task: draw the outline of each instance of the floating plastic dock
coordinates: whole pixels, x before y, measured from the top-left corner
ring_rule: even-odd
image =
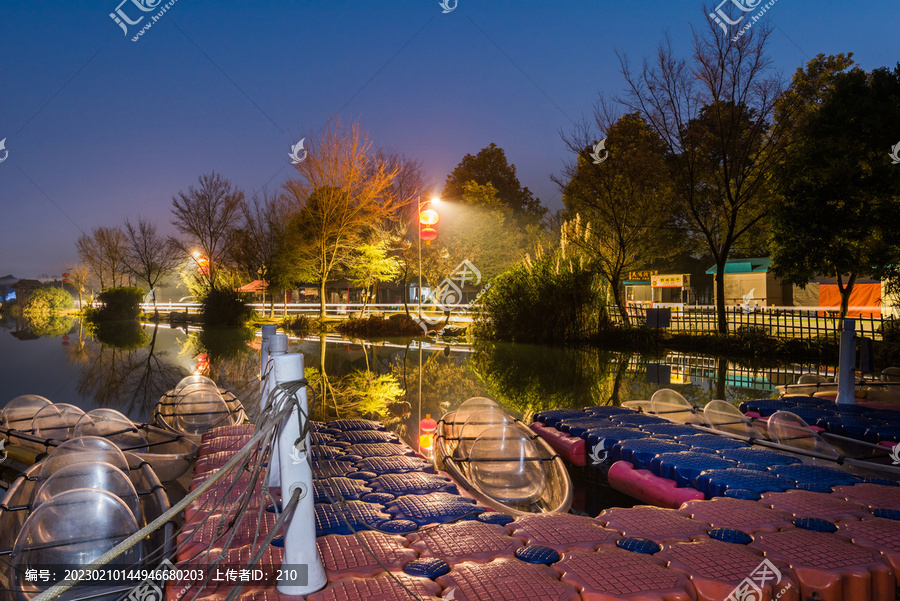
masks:
[[[328,449],[313,462],[316,492],[317,547],[329,579],[325,588],[306,597],[310,601],[504,600],[609,601],[625,600],[712,601],[723,600],[757,571],[765,558],[780,576],[762,583],[760,600],[792,601],[809,598],[893,601],[900,581],[900,518],[900,488],[874,484],[836,484],[829,494],[788,488],[786,492],[762,492],[760,501],[722,496],[707,500],[695,488],[677,488],[695,495],[675,509],[647,506],[606,510],[596,518],[570,514],[532,515],[517,519],[485,509],[460,493],[454,482],[373,421],[341,420],[315,426],[317,443]],[[180,540],[191,542],[179,552],[177,567],[202,569],[217,559],[226,565],[247,565],[276,521],[275,509],[259,490],[245,511],[263,516],[236,529],[227,527],[234,513],[216,514],[211,502],[229,498],[230,493],[222,487],[212,489],[191,506]],[[684,480],[694,471],[733,464],[740,473],[766,474],[760,469],[745,469],[758,458],[741,449],[715,454],[679,442],[693,436],[677,429],[662,428],[667,453],[642,458],[649,469]],[[244,427],[218,429],[205,435],[192,486],[197,486],[235,454],[251,433]],[[235,584],[168,583],[167,601],[187,599],[224,600]],[[272,577],[245,586],[239,598],[266,601],[301,599],[280,594]],[[274,543],[266,548],[257,567],[274,576],[282,562],[283,550]],[[630,445],[630,455],[647,452],[642,445]],[[575,416],[570,412],[555,414],[556,423]],[[596,423],[569,424],[570,432]],[[598,429],[586,428],[583,445]],[[661,428],[653,419],[640,427]],[[627,428],[609,420],[609,429]],[[232,537],[229,549],[222,551],[226,539]],[[236,484],[250,485],[243,475]]]

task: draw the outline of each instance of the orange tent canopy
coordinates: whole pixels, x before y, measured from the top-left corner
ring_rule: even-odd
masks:
[[[258,292],[263,290],[268,287],[268,283],[263,280],[255,280],[237,289],[237,291],[242,292]]]
[[[851,292],[849,302],[849,307],[875,307],[881,305],[881,283],[856,283]],[[834,307],[839,310],[840,304],[840,295],[837,284],[826,284],[822,283],[819,287],[819,307]],[[847,317],[881,317],[881,309],[869,309],[867,310],[848,310]]]

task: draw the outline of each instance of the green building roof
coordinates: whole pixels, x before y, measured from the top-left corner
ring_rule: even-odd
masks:
[[[767,257],[761,258],[753,258],[727,259],[725,267],[724,273],[767,273],[771,262],[771,258]],[[706,270],[706,274],[716,274],[716,265],[712,265],[709,269]]]

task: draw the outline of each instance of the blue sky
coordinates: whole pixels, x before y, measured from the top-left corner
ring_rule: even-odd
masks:
[[[133,2],[155,5],[159,0],[126,0],[120,9],[133,20],[148,15],[126,35],[110,17],[121,0],[70,1],[8,0],[0,8],[0,139],[6,138],[7,159],[0,164],[0,273],[28,277],[61,274],[81,231],[145,215],[171,233],[169,208],[173,194],[195,183],[199,175],[216,170],[250,193],[263,187],[278,188],[290,174],[288,151],[299,138],[313,133],[332,115],[359,120],[378,145],[420,159],[437,192],[460,159],[494,142],[505,149],[520,178],[551,210],[560,208],[559,193],[548,177],[560,171],[567,154],[559,134],[590,113],[599,93],[614,97],[623,87],[616,50],[636,63],[652,55],[666,30],[680,50],[689,51],[692,28],[706,28],[706,15],[699,2],[519,1],[460,0],[452,12],[444,14],[437,0],[257,2],[178,0],[135,43],[130,40],[166,2],[151,12],[141,12]],[[896,65],[900,57],[897,29],[900,6],[895,0],[860,2],[777,0],[763,18],[775,28],[768,51],[777,69],[787,77],[817,53],[853,52],[864,69]]]

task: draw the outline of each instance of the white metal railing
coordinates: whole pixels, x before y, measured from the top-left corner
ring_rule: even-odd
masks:
[[[326,314],[332,317],[348,317],[365,309],[367,315],[382,313],[386,316],[393,314],[405,314],[406,309],[402,303],[369,303],[365,305],[361,303],[325,303]],[[162,312],[176,312],[199,313],[201,309],[201,303],[195,302],[157,302],[155,306],[153,303],[141,303],[141,309],[145,312],[151,312],[155,308]],[[274,311],[276,315],[287,314],[318,314],[320,310],[320,303],[291,303],[275,302]],[[481,305],[475,305],[467,304],[446,305],[451,311],[450,322],[473,322],[472,314],[480,311]],[[423,305],[423,314],[433,319],[444,316],[443,311],[437,309],[432,305]],[[273,306],[271,303],[256,302],[247,304],[259,313],[268,313]],[[416,315],[418,311],[418,305],[411,302],[408,306],[411,315]]]
[[[839,316],[839,308],[832,306],[756,306],[726,305],[725,316],[730,330],[736,331],[743,327],[762,329],[772,336],[790,338],[811,338],[823,336],[837,337],[843,324]],[[710,305],[685,305],[681,307],[674,307],[670,304],[672,311],[670,324],[667,329],[671,331],[694,332],[712,332],[718,329],[717,307]],[[849,306],[848,315],[853,316],[858,334],[878,340],[883,336],[885,324],[893,330],[898,309],[891,306]],[[626,310],[631,318],[639,323],[647,317],[648,306],[629,305]],[[613,319],[621,319],[615,306],[611,305],[607,307]]]

